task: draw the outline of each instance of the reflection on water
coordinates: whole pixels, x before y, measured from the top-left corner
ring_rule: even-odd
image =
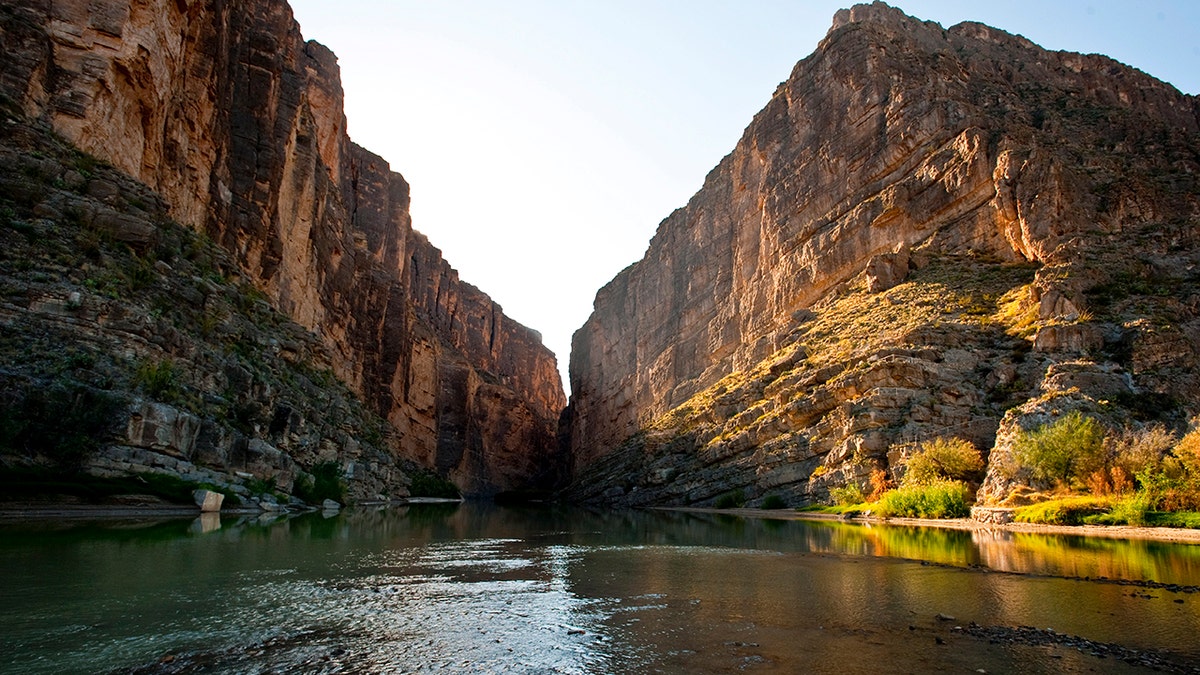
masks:
[[[1100,582],[1097,577],[1200,586],[1197,547],[1147,542],[858,525],[838,522],[768,521],[672,512],[597,513],[579,510],[500,509],[467,504],[254,519],[209,515],[193,520],[141,523],[7,525],[0,530],[0,671],[45,673],[79,671],[192,672],[373,672],[424,671],[561,673],[786,671],[795,672],[1072,672],[1142,672],[1133,666],[1063,648],[988,643],[954,630],[955,624],[1034,626],[1142,650],[1171,649],[1179,658],[1200,657],[1193,638],[1200,629],[1200,596],[1175,590]]]

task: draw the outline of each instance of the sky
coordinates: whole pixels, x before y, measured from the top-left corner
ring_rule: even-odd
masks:
[[[428,236],[464,280],[486,291],[512,318],[541,332],[566,378],[571,336],[589,316],[596,291],[625,267],[641,258],[660,221],[687,202],[796,64],[815,50],[844,0],[290,0],[304,36],[329,46],[340,59],[350,138],[386,159],[411,185],[413,226]],[[1200,94],[1200,1],[1009,0],[983,3],[958,0],[915,0],[891,3],[912,16],[950,26],[969,19],[1022,35],[1047,49],[1106,54],[1172,84],[1185,93]]]

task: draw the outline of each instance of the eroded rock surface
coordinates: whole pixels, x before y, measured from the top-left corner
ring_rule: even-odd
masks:
[[[594,312],[574,337],[571,364],[570,444],[577,497],[640,503],[709,503],[722,493],[739,492],[752,502],[774,492],[796,502],[824,497],[829,486],[865,481],[872,470],[893,471],[914,444],[937,436],[963,436],[985,450],[1011,442],[1012,427],[1028,428],[1045,414],[1070,410],[1053,401],[1080,400],[1118,425],[1147,419],[1134,399],[1148,393],[1171,403],[1153,414],[1172,424],[1198,411],[1196,270],[1200,209],[1200,102],[1151,77],[1102,56],[1046,51],[1020,37],[971,22],[945,29],[879,3],[841,11],[815,53],[801,61],[689,203],[662,222],[644,257],[597,292]],[[1004,481],[993,475],[989,496],[1001,498]]]
[[[0,68],[0,90],[29,117],[45,121],[72,143],[150,186],[164,198],[174,219],[206,233],[233,254],[242,273],[291,319],[319,335],[330,350],[334,372],[398,430],[396,453],[438,469],[468,492],[482,495],[548,481],[559,414],[566,402],[554,360],[536,332],[510,320],[486,294],[465,283],[409,220],[409,186],[383,159],[350,142],[336,57],[319,43],[304,40],[286,2],[275,0],[240,3],[109,0],[21,0],[0,6],[0,37],[7,52]],[[103,212],[89,216],[117,238],[135,243],[154,235],[138,228],[139,221]]]

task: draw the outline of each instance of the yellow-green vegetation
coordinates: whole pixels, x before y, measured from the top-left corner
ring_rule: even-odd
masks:
[[[1064,488],[1076,487],[1091,474],[1103,466],[1105,459],[1105,431],[1097,421],[1077,411],[1073,411],[1050,424],[1043,425],[1031,431],[1022,431],[1017,436],[1014,449],[1017,461],[1029,470],[1036,480],[1053,483]]]
[[[1106,511],[1111,505],[1112,500],[1103,497],[1087,496],[1076,496],[1053,500],[1018,508],[1012,516],[1016,522],[1062,525],[1078,525],[1085,523],[1085,518],[1098,515]]]
[[[907,460],[903,484],[907,486],[914,485],[925,485],[944,479],[975,482],[982,478],[984,462],[980,451],[968,441],[958,438],[938,438],[921,444],[919,451]]]
[[[1125,429],[1105,433],[1097,422],[1078,413],[1074,413],[1018,437],[1018,450],[1023,442],[1036,450],[1017,455],[1032,472],[1054,480],[1062,497],[1018,509],[1014,517],[1021,522],[1053,524],[1095,524],[1182,527],[1197,527],[1200,520],[1200,427],[1179,439],[1161,426],[1154,425],[1141,430]],[[1062,459],[1063,448],[1073,449],[1079,455],[1068,462]],[[1038,473],[1038,461],[1058,468]]]
[[[1036,267],[1025,264],[1006,264],[957,257],[931,260],[926,266],[912,272],[908,281],[882,293],[868,294],[863,280],[853,283],[845,294],[836,295],[814,307],[815,318],[809,325],[804,337],[809,354],[809,367],[820,367],[865,356],[887,346],[909,343],[919,329],[954,324],[981,327],[995,326],[1018,333],[1031,334],[1034,326],[1030,311],[1036,312],[1036,305],[1028,301],[1029,289]]]
[[[830,495],[836,506],[853,506],[863,504],[867,501],[866,496],[861,488],[857,483],[850,482],[842,486],[834,487],[830,489]]]
[[[646,477],[640,483],[644,499],[697,499],[672,483],[657,482],[648,475],[658,467],[653,458],[677,454],[669,463],[682,471],[722,465],[753,451],[756,461],[808,461],[808,448],[833,446],[845,439],[836,436],[849,425],[820,423],[829,415],[856,415],[852,400],[895,377],[898,389],[911,391],[912,405],[936,411],[941,389],[931,384],[923,391],[920,381],[937,377],[955,378],[958,362],[949,362],[944,374],[939,369],[943,352],[956,349],[992,354],[1007,367],[1005,378],[991,378],[985,404],[971,414],[992,415],[998,420],[1008,406],[1025,398],[1027,386],[1018,369],[1031,345],[1026,338],[1040,327],[1031,287],[1038,266],[1005,262],[974,255],[950,256],[918,251],[907,279],[893,288],[871,294],[861,275],[829,293],[815,305],[793,312],[794,326],[778,350],[747,368],[732,372],[646,424],[622,446],[621,460],[612,459],[594,469],[599,474]],[[838,486],[841,465],[814,463],[808,490],[834,489],[833,500],[841,504],[859,504],[896,486],[885,483]],[[947,478],[975,483],[980,477],[973,463],[950,471],[954,459],[948,454],[927,460],[948,470]],[[877,453],[864,461],[875,467],[882,457]],[[899,410],[894,404],[873,426]]]
[[[885,490],[881,476],[872,477],[876,488],[874,512],[882,516],[933,518],[958,518],[968,516],[973,492],[969,484],[979,481],[984,467],[982,456],[978,449],[968,441],[958,438],[937,438],[922,443],[917,451],[907,460],[905,473],[898,488]]]
[[[903,485],[899,488],[885,492],[876,503],[873,512],[886,517],[910,517],[939,519],[946,518],[961,518],[969,515],[971,498],[970,489],[965,483],[956,480],[936,479],[924,484],[914,485]]]
[[[1036,265],[1004,263],[967,257],[934,258],[911,273],[908,281],[881,293],[869,293],[862,277],[852,281],[846,289],[813,306],[796,339],[750,368],[729,374],[651,422],[645,430],[658,440],[716,425],[724,426],[708,440],[709,445],[727,442],[740,432],[720,411],[726,407],[767,422],[777,414],[768,385],[824,368],[848,370],[863,364],[868,356],[891,346],[919,346],[927,340],[922,330],[965,327],[986,331],[996,330],[1024,338],[1036,331],[1037,306],[1028,299]]]

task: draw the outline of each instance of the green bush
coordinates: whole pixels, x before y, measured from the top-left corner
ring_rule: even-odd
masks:
[[[71,382],[56,382],[44,387],[34,386],[14,393],[0,402],[0,447],[30,457],[42,456],[49,459],[61,469],[76,470],[113,433],[117,425],[123,421],[120,414],[127,402],[118,395]]]
[[[1186,512],[1172,512],[1168,513],[1156,512],[1148,514],[1147,525],[1158,527],[1172,527],[1179,528],[1200,529],[1200,512],[1188,511]]]
[[[763,500],[762,507],[763,509],[772,510],[776,510],[786,508],[786,501],[779,495],[769,495]]]
[[[960,481],[940,479],[923,485],[909,485],[884,493],[875,505],[876,512],[883,516],[929,518],[957,518],[966,517],[970,513],[969,500],[970,491],[967,485]]]
[[[1104,429],[1099,423],[1077,411],[1073,411],[1052,423],[1040,426],[1036,430],[1019,432],[1015,441],[1015,455],[1018,462],[1029,469],[1035,479],[1067,487],[1071,486],[1072,482],[1082,482],[1089,474],[1102,468],[1105,464]]]
[[[957,438],[938,438],[921,444],[919,451],[909,458],[906,465],[907,469],[902,481],[903,485],[928,485],[941,480],[954,480],[966,482],[976,482],[981,476],[984,464],[980,451],[968,441]]]
[[[1077,496],[1034,504],[1016,509],[1013,514],[1013,519],[1017,522],[1056,525],[1077,525],[1084,524],[1085,520],[1108,512],[1113,500],[1091,496]]]
[[[1105,440],[1109,457],[1112,464],[1122,469],[1124,473],[1131,477],[1148,468],[1157,468],[1178,441],[1176,435],[1158,423],[1142,429],[1126,428],[1109,434]]]
[[[327,499],[344,503],[346,495],[346,485],[342,479],[343,475],[340,465],[333,461],[317,463],[313,468],[311,474],[302,474],[297,477],[293,489],[293,495],[309,503],[319,503]]]
[[[456,499],[460,498],[461,494],[455,485],[449,481],[431,472],[418,472],[411,475],[410,496],[415,497],[422,497]]]
[[[843,486],[830,488],[830,495],[836,505],[843,506],[851,506],[861,504],[866,501],[866,497],[861,487],[856,483],[851,482]]]
[[[1136,474],[1139,489],[1137,495],[1151,510],[1172,512],[1181,511],[1200,511],[1200,428],[1184,436],[1160,462],[1148,464]]]
[[[179,373],[171,359],[155,360],[146,359],[140,363],[134,375],[134,384],[142,389],[147,395],[156,400],[167,402],[174,402],[180,395]]]
[[[1153,516],[1146,501],[1142,495],[1135,495],[1111,503],[1107,512],[1090,516],[1085,515],[1082,521],[1086,524],[1142,526],[1150,525]]]
[[[744,506],[746,500],[742,490],[735,490],[726,493],[717,498],[714,504],[715,508],[723,509],[740,508]]]
[[[273,476],[268,478],[253,477],[245,480],[243,484],[252,495],[275,495],[277,487],[276,478]]]

